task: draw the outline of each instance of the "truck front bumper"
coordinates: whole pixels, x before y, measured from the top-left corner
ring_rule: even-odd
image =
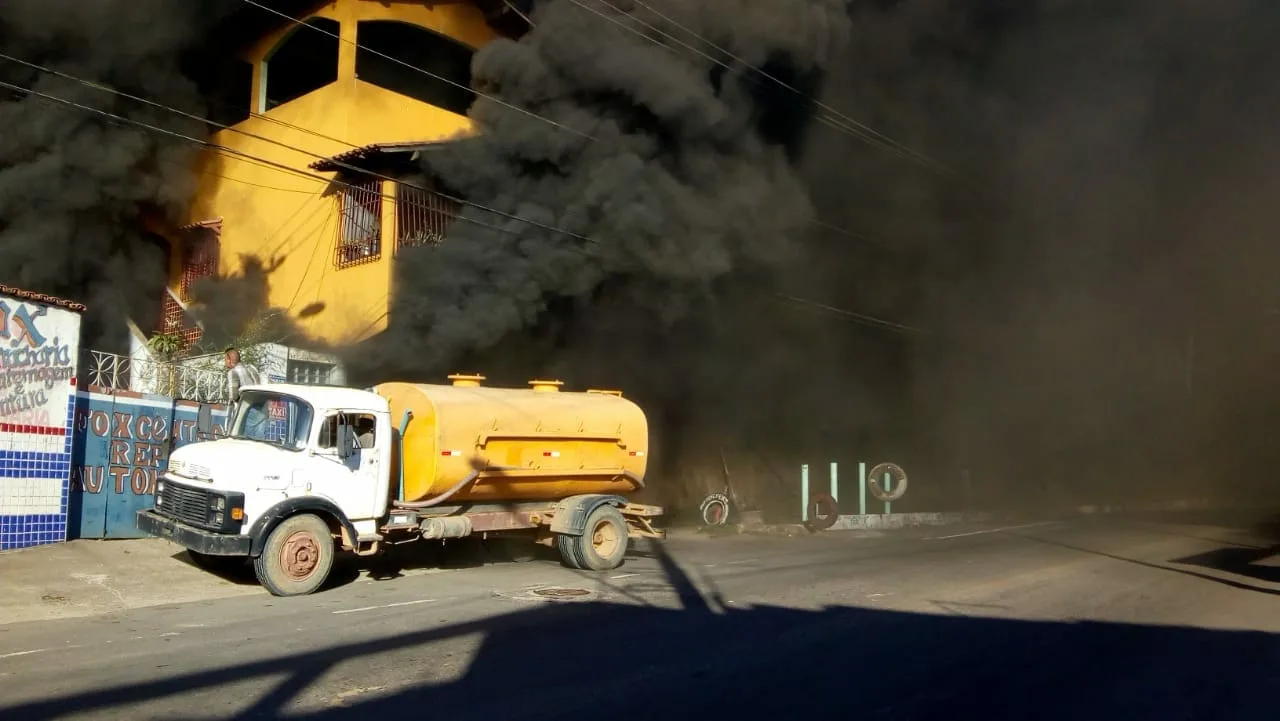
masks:
[[[215,556],[250,556],[252,540],[249,536],[224,534],[201,529],[159,514],[152,510],[137,511],[137,528],[145,533],[172,541],[198,553]]]

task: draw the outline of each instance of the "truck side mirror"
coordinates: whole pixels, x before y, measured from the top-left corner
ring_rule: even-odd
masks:
[[[349,458],[355,454],[356,448],[356,439],[354,430],[351,426],[344,423],[338,423],[336,430],[336,442],[337,452],[340,458],[345,459]]]

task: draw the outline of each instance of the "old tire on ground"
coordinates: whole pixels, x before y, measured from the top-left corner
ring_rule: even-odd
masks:
[[[622,564],[629,543],[629,533],[626,520],[618,509],[608,504],[595,509],[587,518],[582,536],[558,535],[556,539],[558,550],[566,566],[580,570],[603,571],[614,569]]]
[[[827,494],[819,494],[812,499],[809,506],[808,519],[804,524],[807,530],[811,532],[817,532],[828,529],[835,524],[839,514],[837,503],[833,497]]]
[[[732,505],[730,499],[724,494],[717,493],[707,496],[700,505],[700,512],[704,525],[711,527],[719,527],[727,524],[732,514]]]
[[[187,553],[195,566],[207,572],[218,574],[225,574],[239,570],[245,565],[247,559],[243,556],[222,556],[205,554],[194,551],[188,549]]]
[[[275,596],[297,596],[313,593],[326,581],[332,568],[336,551],[329,527],[321,518],[311,514],[300,514],[285,519],[269,534],[261,554],[254,561],[256,576],[261,585]]]

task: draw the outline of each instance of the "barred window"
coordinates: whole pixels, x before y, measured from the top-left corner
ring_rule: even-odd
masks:
[[[377,179],[363,179],[352,182],[338,193],[340,207],[339,234],[334,264],[340,269],[379,260],[381,253],[382,229],[382,182]]]
[[[396,207],[396,251],[410,247],[439,244],[445,237],[459,212],[459,204],[430,191],[401,183],[397,184]]]

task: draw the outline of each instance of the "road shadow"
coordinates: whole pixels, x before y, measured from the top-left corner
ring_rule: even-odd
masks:
[[[657,555],[679,608],[602,601],[540,604],[501,616],[272,657],[209,670],[161,675],[154,679],[0,709],[0,717],[33,721],[101,713],[116,718],[342,721],[364,719],[435,717],[487,721],[607,718],[611,721],[667,719],[777,719],[819,717],[905,720],[962,719],[1062,721],[1272,719],[1280,681],[1272,663],[1280,652],[1280,635],[1097,622],[1045,622],[973,617],[953,610],[936,615],[844,606],[808,610],[775,606],[739,608],[700,588],[661,550]],[[334,696],[321,711],[294,708],[320,678],[340,673],[346,688],[389,689],[345,698]],[[246,708],[233,684],[252,680],[267,686]],[[425,680],[461,657],[459,673],[440,681]],[[464,640],[479,636],[479,647],[471,660]],[[139,705],[162,699],[167,710],[142,710]]]
[[[1169,564],[1188,565],[1236,574],[1243,577],[1266,582],[1280,581],[1280,574],[1273,574],[1274,569],[1253,565],[1258,561],[1276,554],[1280,548],[1262,548],[1247,546],[1237,546],[1218,549],[1184,558],[1172,559],[1165,563],[1150,562],[1047,538],[1023,533],[1008,533],[1013,536],[1027,540],[1151,569],[1180,574],[1223,585],[1239,590],[1244,590],[1272,596],[1280,596],[1280,589],[1266,587],[1237,579],[1218,576]]]
[[[1280,546],[1265,548],[1232,547],[1216,549],[1203,553],[1171,560],[1170,563],[1200,567],[1224,572],[1268,583],[1280,583],[1280,567],[1260,564],[1260,562],[1276,557],[1280,552]]]

